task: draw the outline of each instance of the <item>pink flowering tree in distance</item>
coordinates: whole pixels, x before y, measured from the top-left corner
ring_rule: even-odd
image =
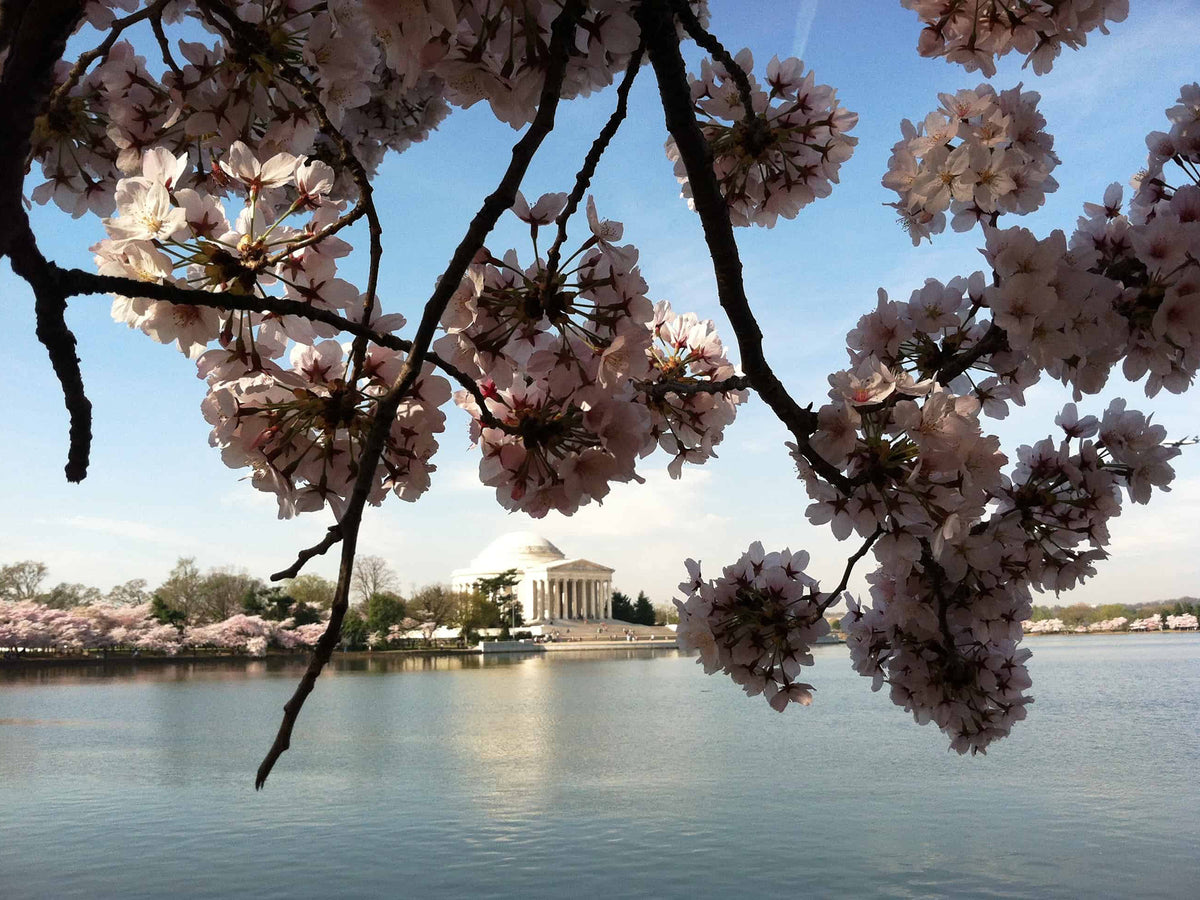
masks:
[[[914,244],[951,229],[978,232],[986,268],[943,283],[930,278],[905,301],[881,294],[847,337],[850,366],[830,375],[827,402],[803,405],[772,371],[743,281],[735,228],[773,227],[831,192],[855,146],[856,116],[797,59],[758,60],[726,49],[711,31],[704,0],[85,0],[0,0],[0,251],[34,290],[38,328],[71,412],[67,479],[82,480],[89,462],[90,408],[64,310],[77,295],[111,294],[113,318],[179,349],[209,385],[201,410],[224,461],[276,499],[281,517],[330,509],[335,524],[276,578],[294,577],[310,559],[340,545],[340,568],[333,610],[256,779],[260,787],[287,746],[297,715],[339,640],[364,508],[392,495],[413,502],[426,491],[450,401],[466,412],[482,479],[510,511],[571,513],[638,475],[658,448],[673,478],[710,457],[751,389],[785,425],[812,521],[855,543],[838,582],[826,588],[809,573],[809,554],[754,545],[714,576],[687,561],[678,635],[709,673],[719,670],[778,710],[813,700],[804,672],[831,605],[844,598],[852,665],[921,723],[935,722],[958,752],[981,752],[1025,716],[1030,682],[1020,633],[1035,589],[1067,590],[1095,571],[1124,498],[1143,503],[1170,484],[1179,443],[1120,399],[1092,415],[1067,403],[1041,442],[1004,451],[985,426],[1044,376],[1062,381],[1080,402],[1100,390],[1116,365],[1150,396],[1189,388],[1200,358],[1200,86],[1184,86],[1129,197],[1115,184],[1085,208],[1074,232],[1037,236],[1014,221],[1044,204],[1058,160],[1034,91],[988,85],[941,96],[924,117],[904,122],[883,181]],[[383,158],[425,138],[451,110],[483,102],[518,133],[504,176],[475,212],[435,288],[411,325],[377,295],[385,243],[371,181]],[[647,68],[657,81],[669,137],[665,154],[702,226],[739,365],[734,364],[714,325],[657,299],[639,271],[639,252],[588,186],[624,116],[631,83]],[[917,50],[993,76],[995,58],[1015,52],[1038,74],[1127,14],[1127,0],[901,0],[923,23]],[[615,107],[564,192],[524,196],[521,181],[553,124],[560,103],[616,83]],[[102,219],[93,272],[59,267],[42,255],[22,203],[28,170],[31,201]],[[185,640],[262,649],[269,634],[247,617]],[[366,221],[368,276],[358,285],[338,275],[350,224]],[[489,248],[488,235],[506,213],[529,224],[529,246]],[[852,568],[870,555],[869,597],[846,596]],[[707,57],[689,73],[679,47],[694,41]],[[80,30],[91,50],[64,59],[67,38]]]

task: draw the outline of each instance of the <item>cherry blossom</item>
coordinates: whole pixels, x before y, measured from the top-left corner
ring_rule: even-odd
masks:
[[[697,115],[703,117],[703,130],[713,152],[715,168],[730,210],[733,225],[757,224],[773,228],[779,216],[792,220],[811,201],[828,195],[839,178],[840,165],[851,157],[858,139],[847,134],[857,123],[857,116],[838,104],[834,88],[816,84],[812,71],[805,73],[801,60],[773,58],[766,70],[766,90],[750,74],[754,63],[749,50],[740,51],[734,61],[750,76],[753,117],[744,109],[734,80],[719,61],[703,60],[699,77],[692,80],[692,93]],[[672,139],[667,141],[667,155],[672,161],[685,198],[691,198],[686,172]]]

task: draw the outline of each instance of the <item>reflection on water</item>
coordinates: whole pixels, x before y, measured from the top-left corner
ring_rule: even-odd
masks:
[[[1026,724],[985,758],[960,758],[850,671],[844,646],[816,648],[815,705],[780,716],[724,679],[707,677],[679,651],[622,649],[489,657],[384,655],[337,660],[309,699],[292,744],[263,793],[255,795],[250,779],[304,662],[278,659],[141,665],[96,677],[77,670],[27,670],[0,675],[0,897],[263,897],[786,897],[1194,897],[1200,870],[1195,854],[1200,682],[1200,636],[1044,639],[1032,642],[1036,701]]]
[[[213,680],[241,680],[266,676],[301,676],[307,665],[307,658],[299,656],[273,657],[265,658],[225,657],[177,660],[167,658],[98,660],[91,662],[40,663],[24,666],[0,666],[0,683],[93,684],[100,678],[134,682]],[[467,651],[417,653],[411,652],[335,655],[325,670],[326,674],[349,673],[388,674],[406,672],[426,672],[503,667],[525,664],[551,655],[560,660],[600,659],[617,660],[679,655],[680,651],[666,648],[640,649],[615,648],[602,650],[579,650],[521,653],[482,654]]]

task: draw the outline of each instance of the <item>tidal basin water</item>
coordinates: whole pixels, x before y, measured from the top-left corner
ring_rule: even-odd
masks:
[[[579,653],[500,659],[440,658],[340,664],[322,678],[266,791],[254,793],[251,779],[298,672],[296,664],[177,665],[103,677],[68,671],[0,673],[0,898],[143,898],[708,897],[1197,898],[1200,890],[1200,635],[1033,639],[1036,701],[1024,726],[982,758],[953,756],[938,731],[919,726],[849,669],[844,647],[821,647],[812,679],[818,689],[814,706],[780,715],[675,651]]]

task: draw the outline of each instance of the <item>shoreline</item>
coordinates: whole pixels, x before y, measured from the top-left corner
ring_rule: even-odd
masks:
[[[311,653],[279,651],[258,657],[241,654],[166,655],[70,656],[54,656],[34,654],[21,654],[14,658],[0,658],[0,672],[54,667],[111,669],[174,664],[221,664],[233,661],[267,663],[307,662]],[[503,655],[601,651],[608,650],[679,650],[677,639],[654,640],[562,641],[545,642],[503,651]],[[424,648],[366,651],[335,651],[331,660],[361,661],[394,657],[420,657],[491,656],[500,655],[498,651],[486,651],[474,648]],[[1168,636],[1197,635],[1196,631],[1161,630],[1144,632],[1087,632],[1027,633],[1022,636],[1027,639]],[[844,644],[845,640],[840,636],[833,640],[827,639],[817,642],[824,645]]]

